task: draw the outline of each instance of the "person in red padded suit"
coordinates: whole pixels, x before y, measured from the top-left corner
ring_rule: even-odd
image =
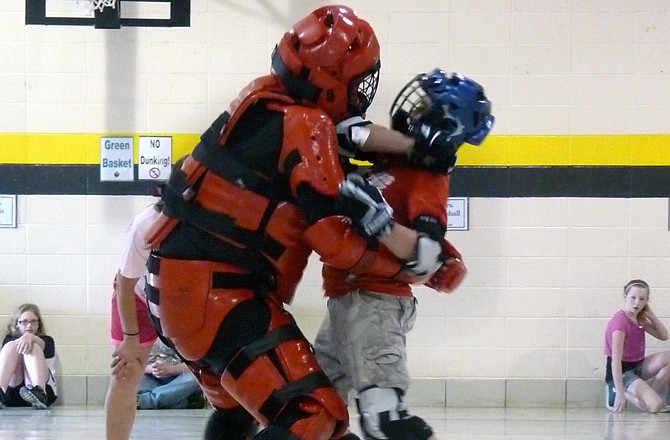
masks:
[[[252,81],[208,129],[178,173],[173,173],[161,196],[166,206],[146,237],[152,252],[148,261],[147,298],[154,325],[164,341],[174,348],[191,368],[216,411],[206,429],[205,438],[325,440],[342,436],[348,425],[347,407],[319,366],[309,344],[283,305],[290,303],[313,249],[326,264],[353,272],[413,280],[415,275],[403,262],[414,260],[418,233],[393,221],[389,206],[375,187],[360,181],[345,182],[339,164],[335,124],[347,118],[364,114],[376,93],[380,64],[378,43],[371,26],[347,7],[333,5],[319,8],[295,24],[283,37],[273,52],[271,74]],[[249,433],[256,420],[264,427],[258,434]],[[433,145],[419,136],[424,145]]]
[[[317,335],[314,346],[316,355],[323,369],[346,401],[350,391],[355,390],[361,428],[366,440],[436,439],[432,430],[424,420],[411,414],[403,400],[410,381],[407,363],[405,340],[416,319],[416,302],[409,282],[396,278],[381,277],[375,274],[357,274],[344,269],[323,265],[324,292],[328,299],[328,312]],[[447,227],[447,204],[449,193],[449,175],[413,165],[397,156],[377,156],[373,158],[374,167],[363,175],[369,183],[379,188],[393,210],[395,221],[417,230],[421,235],[417,243],[416,259],[405,264],[412,267],[415,274],[426,273],[431,279],[427,284],[438,291],[451,292],[457,288],[466,273],[460,253],[444,239]],[[434,135],[444,137],[444,142],[452,144],[452,159],[444,161],[448,169],[455,165],[457,151],[464,142],[480,145],[492,127],[494,119],[490,112],[490,103],[479,84],[468,78],[436,69],[430,73],[418,75],[403,88],[391,108],[392,125],[403,132],[434,131],[434,126],[442,129]],[[374,133],[365,133],[369,124],[359,119],[341,122],[338,127],[348,126],[340,143],[345,151],[354,151],[356,156]]]

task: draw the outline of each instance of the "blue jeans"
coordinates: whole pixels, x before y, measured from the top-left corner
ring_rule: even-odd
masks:
[[[138,409],[180,409],[187,408],[188,400],[189,396],[195,393],[202,393],[195,376],[189,371],[177,375],[164,378],[157,378],[148,374],[144,375],[138,387]]]

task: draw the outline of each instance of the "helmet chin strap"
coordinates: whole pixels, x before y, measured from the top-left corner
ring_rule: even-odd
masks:
[[[305,100],[315,103],[322,91],[308,82],[306,78],[309,76],[309,69],[303,68],[302,72],[298,75],[293,74],[288,68],[282,59],[276,46],[272,55],[272,63],[271,65],[273,74],[277,77],[287,90],[290,96],[296,99]]]

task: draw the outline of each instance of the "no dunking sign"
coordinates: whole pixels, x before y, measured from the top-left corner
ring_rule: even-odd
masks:
[[[172,137],[164,136],[160,137],[144,136],[139,136],[138,180],[154,180],[163,181],[169,179],[171,168],[172,144]]]

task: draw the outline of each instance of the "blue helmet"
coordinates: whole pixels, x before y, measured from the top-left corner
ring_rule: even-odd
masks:
[[[414,125],[418,123],[427,124],[443,130],[450,135],[451,141],[458,145],[466,142],[473,145],[480,145],[487,136],[492,128],[495,119],[491,112],[491,103],[485,94],[482,86],[477,82],[458,73],[448,75],[440,69],[436,69],[430,72],[417,75],[402,89],[392,104],[390,112],[394,127],[398,128],[398,119],[406,118],[406,125]]]

